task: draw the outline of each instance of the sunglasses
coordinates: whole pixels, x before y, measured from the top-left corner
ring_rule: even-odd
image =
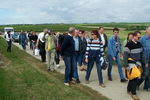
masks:
[[[138,37],[139,40],[141,37]]]

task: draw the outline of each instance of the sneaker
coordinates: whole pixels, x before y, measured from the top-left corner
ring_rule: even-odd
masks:
[[[64,83],[64,85],[69,86],[69,83]]]
[[[120,82],[124,83],[128,81],[129,80],[123,79],[121,79]]]
[[[79,79],[78,80],[77,78],[76,83],[81,83]]]
[[[130,96],[134,99],[132,100],[140,100],[138,96],[136,95],[132,95]]]
[[[112,78],[110,77],[107,79],[110,81],[112,81]]]
[[[107,87],[105,86],[104,83],[100,83],[99,85],[103,88]]]
[[[58,64],[55,66],[58,68],[61,66]]]
[[[50,70],[52,69],[47,69],[48,72],[52,71]]]
[[[85,80],[85,83],[88,84],[90,83],[89,80]]]

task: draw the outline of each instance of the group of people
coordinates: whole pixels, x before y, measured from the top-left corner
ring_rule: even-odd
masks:
[[[134,100],[139,100],[139,98],[136,94],[136,91],[145,80],[144,86],[144,90],[149,91],[150,91],[150,27],[149,25],[146,29],[146,33],[148,33],[141,37],[141,32],[139,31],[131,32],[129,33],[127,38],[122,45],[121,41],[118,35],[120,30],[118,28],[114,28],[112,36],[108,39],[106,34],[104,32],[104,28],[100,27],[96,30],[91,31],[91,34],[89,35],[84,31],[83,30],[79,30],[73,27],[70,27],[67,33],[62,34],[58,33],[51,32],[51,30],[46,29],[42,32],[38,34],[38,37],[34,31],[32,34],[29,34],[30,47],[33,51],[33,54],[36,47],[37,48],[41,51],[40,52],[41,59],[43,62],[47,62],[47,71],[54,71],[59,66],[60,58],[61,57],[64,61],[65,67],[64,84],[68,86],[69,86],[71,82],[81,83],[80,82],[80,77],[79,79],[78,69],[81,71],[86,71],[86,73],[85,80],[88,85],[90,82],[90,77],[93,66],[96,64],[97,71],[99,83],[100,86],[104,88],[105,86],[103,79],[103,76],[102,71],[108,62],[107,74],[108,78],[109,81],[113,81],[112,72],[112,66],[115,61],[117,65],[120,78],[120,82],[126,82],[129,80],[127,88],[127,92],[131,95]],[[135,68],[139,69],[140,73],[139,75],[131,78],[127,75],[127,71],[130,74],[134,72],[136,73]],[[8,47],[7,51],[10,51],[9,46],[10,42],[8,42]],[[24,39],[21,40],[26,40],[21,34],[19,38],[24,38]],[[121,58],[124,58],[123,62],[124,66],[121,62]],[[24,44],[23,42],[22,46],[25,50]],[[125,71],[121,68],[125,67]],[[9,33],[8,31],[8,36],[6,37],[9,37]],[[22,34],[24,34],[23,31]]]

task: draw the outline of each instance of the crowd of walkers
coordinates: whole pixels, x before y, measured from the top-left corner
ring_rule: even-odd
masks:
[[[89,34],[85,31],[76,29],[77,28],[71,27],[69,28],[68,32],[62,33],[64,34],[59,33],[55,33],[50,30],[46,29],[42,32],[37,35],[35,31],[27,34],[26,32],[21,32],[19,38],[20,43],[25,51],[28,39],[30,44],[30,49],[33,50],[33,54],[35,53],[35,49],[39,49],[42,62],[47,62],[47,71],[53,71],[60,67],[59,63],[61,58],[63,59],[65,66],[64,84],[68,86],[73,82],[80,83],[80,77],[79,79],[78,69],[86,72],[85,80],[88,85],[90,82],[90,77],[93,66],[96,64],[97,73],[99,82],[99,86],[103,88],[106,87],[103,80],[103,75],[102,70],[107,70],[107,76],[109,81],[113,81],[112,70],[113,61],[117,64],[119,76],[120,76],[120,82],[128,82],[127,93],[131,95],[134,100],[139,100],[139,98],[136,94],[136,90],[138,90],[141,84],[144,82],[144,90],[150,91],[150,25],[146,29],[146,34],[141,37],[141,31],[130,32],[125,40],[122,45],[119,35],[118,35],[120,30],[117,28],[112,29],[112,36],[108,39],[103,27],[100,27],[96,30],[91,31],[91,34]],[[6,36],[6,40],[8,44],[7,52],[11,52],[12,38],[9,31]],[[122,65],[121,59],[124,58]],[[124,66],[125,72],[123,69]]]

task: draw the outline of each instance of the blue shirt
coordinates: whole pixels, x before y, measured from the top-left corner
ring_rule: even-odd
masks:
[[[144,50],[144,59],[146,60],[145,63],[149,62],[150,60],[150,36],[148,36],[147,34],[143,36],[140,40],[140,42]]]
[[[79,38],[77,37],[73,37],[75,42],[75,51],[79,51]]]

